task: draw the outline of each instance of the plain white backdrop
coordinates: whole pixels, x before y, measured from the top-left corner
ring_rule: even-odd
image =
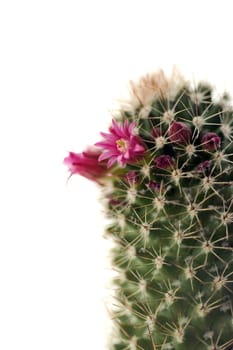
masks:
[[[175,63],[189,79],[203,78],[215,83],[219,90],[228,89],[233,92],[233,62],[232,39],[233,33],[231,1],[180,1],[80,0],[27,0],[1,0],[0,8],[0,205],[0,350],[7,350],[90,350],[108,350],[107,340],[111,330],[111,324],[105,305],[112,293],[109,283],[111,276],[108,260],[110,245],[102,236],[105,224],[98,198],[99,191],[95,184],[83,178],[75,177],[66,185],[68,174],[62,162],[69,150],[81,152],[86,146],[100,140],[99,131],[106,131],[111,119],[110,111],[113,99],[123,96],[128,80],[161,67],[169,71]]]

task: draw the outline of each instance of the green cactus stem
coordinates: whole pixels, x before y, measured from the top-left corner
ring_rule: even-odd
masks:
[[[118,350],[233,350],[233,169],[233,112],[228,95],[224,95],[220,98],[215,98],[215,90],[210,84],[201,82],[194,86],[184,80],[177,72],[169,79],[160,71],[142,78],[136,83],[131,83],[132,96],[130,103],[131,108],[120,108],[119,115],[109,130],[109,134],[101,133],[104,139],[96,144],[101,153],[97,161],[106,165],[106,173],[101,186],[106,205],[106,214],[112,220],[106,231],[106,237],[113,240],[112,263],[118,274],[114,281],[114,301],[112,307],[112,316],[115,326],[112,348]]]

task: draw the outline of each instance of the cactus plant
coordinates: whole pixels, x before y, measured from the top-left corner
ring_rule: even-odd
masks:
[[[72,153],[64,160],[72,174],[77,173],[97,182],[100,186],[105,202],[106,212],[111,221],[104,234],[115,242],[112,252],[112,263],[118,274],[114,281],[115,299],[112,306],[112,313],[116,330],[112,345],[114,350],[228,350],[233,349],[233,168],[233,109],[231,108],[229,95],[225,93],[218,98],[213,87],[209,83],[201,82],[194,85],[187,81],[176,71],[168,78],[162,70],[142,77],[137,83],[131,82],[131,98],[128,104],[119,108],[118,116],[113,119],[108,133],[101,133],[102,139],[91,148],[80,154]]]

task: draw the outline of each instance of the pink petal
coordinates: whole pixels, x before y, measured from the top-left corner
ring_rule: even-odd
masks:
[[[96,143],[95,144],[95,145],[105,149],[112,148],[116,148],[115,144],[114,144],[111,142],[104,141],[100,141]]]
[[[110,141],[116,140],[120,137],[116,135],[111,133],[105,133],[101,132],[101,134],[100,132],[101,136],[107,140],[112,140]]]
[[[117,157],[113,157],[111,158],[110,158],[107,164],[107,168],[110,168],[116,161]]]
[[[101,161],[106,159],[110,157],[112,157],[113,153],[112,155],[112,152],[104,152],[99,156],[98,161]]]
[[[145,151],[144,147],[139,144],[136,144],[134,148],[135,153],[136,152],[140,152],[140,153]]]
[[[134,129],[136,124],[136,122],[132,122],[129,126],[129,128],[128,129],[130,134],[133,134]]]
[[[130,159],[130,153],[128,149],[124,154],[124,158],[126,159]]]
[[[123,131],[121,126],[117,124],[115,120],[113,118],[112,122],[113,128],[112,126],[111,131],[115,132],[113,133],[116,134],[118,136],[123,137],[124,135]]]

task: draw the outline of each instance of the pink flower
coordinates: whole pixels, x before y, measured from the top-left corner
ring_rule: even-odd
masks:
[[[100,179],[104,177],[107,173],[107,171],[106,164],[102,163],[101,165],[98,161],[98,159],[101,153],[101,151],[94,147],[89,147],[89,148],[81,153],[79,153],[69,152],[69,156],[64,159],[64,164],[69,167],[68,168],[70,172],[70,177],[74,174],[78,174],[90,180],[100,183]]]
[[[201,140],[202,146],[205,150],[212,151],[216,150],[220,145],[221,141],[221,139],[217,134],[212,132],[208,132],[203,136]]]
[[[155,163],[155,166],[160,169],[164,169],[164,170],[168,169],[172,167],[174,163],[173,160],[170,155],[162,155],[154,159]]]
[[[179,144],[186,144],[190,142],[191,135],[191,131],[190,129],[185,123],[179,122],[174,121],[171,125],[168,132],[169,137],[170,141]]]
[[[116,161],[122,168],[128,163],[134,162],[145,153],[145,147],[142,141],[139,136],[135,135],[134,134],[135,121],[129,125],[128,120],[125,121],[123,126],[117,124],[113,118],[112,125],[109,129],[110,133],[100,133],[106,140],[98,142],[94,145],[101,147],[104,151],[99,157],[99,161],[103,160],[108,159],[107,168],[111,167]]]

